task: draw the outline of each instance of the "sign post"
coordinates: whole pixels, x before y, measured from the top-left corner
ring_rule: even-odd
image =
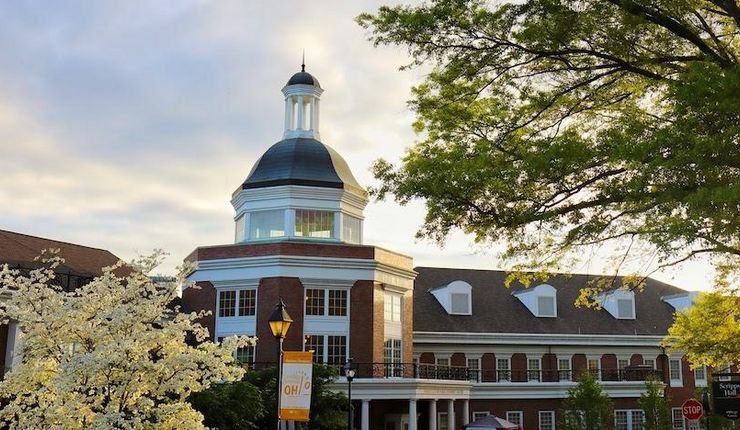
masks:
[[[280,410],[280,419],[284,420],[301,421],[309,421],[309,416],[311,400],[313,352],[304,352],[284,351],[283,374],[281,383]]]
[[[683,416],[687,419],[691,421],[697,421],[702,417],[704,412],[703,407],[701,403],[695,399],[692,398],[685,401],[682,406],[682,410]]]

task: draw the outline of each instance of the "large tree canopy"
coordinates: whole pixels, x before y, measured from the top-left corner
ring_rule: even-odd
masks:
[[[473,233],[478,241],[504,241],[509,245],[504,257],[524,259],[524,266],[552,267],[593,247],[608,245],[618,267],[627,257],[651,264],[654,269],[706,254],[726,274],[737,270],[740,251],[740,9],[734,0],[531,0],[516,4],[469,0],[440,0],[416,6],[382,7],[377,13],[358,16],[374,43],[407,46],[413,60],[408,66],[427,64],[433,66],[425,81],[414,88],[410,104],[417,114],[416,127],[423,139],[409,149],[398,167],[384,160],[376,161],[373,171],[382,184],[373,191],[380,199],[391,193],[401,203],[420,198],[426,202],[426,222],[419,235],[443,241],[452,228]]]

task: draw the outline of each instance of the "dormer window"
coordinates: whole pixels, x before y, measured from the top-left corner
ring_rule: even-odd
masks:
[[[557,317],[557,303],[556,299],[557,293],[555,288],[547,284],[542,284],[538,286],[530,289],[525,289],[514,292],[513,295],[521,301],[534,316],[539,317],[552,318]]]
[[[471,285],[464,281],[458,280],[444,286],[434,288],[429,290],[448,314],[455,315],[472,315],[472,289]]]
[[[598,299],[605,310],[611,314],[615,319],[635,319],[635,301],[634,292],[626,289],[619,289],[600,295]]]

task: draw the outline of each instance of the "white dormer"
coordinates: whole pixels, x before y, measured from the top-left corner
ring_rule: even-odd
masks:
[[[434,288],[429,290],[448,314],[455,315],[472,315],[472,289],[471,285],[464,281],[458,280],[450,283],[444,286]]]
[[[636,319],[635,302],[635,295],[633,291],[621,288],[610,292],[603,294],[598,297],[598,300],[604,309],[617,319]]]
[[[539,317],[548,317],[552,318],[557,317],[557,290],[552,286],[545,283],[533,288],[520,290],[511,293],[521,301],[534,316]]]
[[[671,305],[675,309],[680,312],[684,312],[693,305],[695,300],[699,293],[698,291],[691,291],[677,294],[675,294],[661,297],[661,300]]]

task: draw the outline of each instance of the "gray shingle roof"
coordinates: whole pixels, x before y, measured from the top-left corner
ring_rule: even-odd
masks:
[[[544,282],[557,289],[557,318],[537,318],[511,293],[523,287],[520,283],[506,289],[504,282],[506,275],[504,271],[418,267],[413,270],[418,272],[414,288],[414,331],[485,333],[587,334],[640,335],[665,335],[673,320],[673,307],[661,300],[662,296],[683,293],[687,291],[649,278],[646,287],[635,295],[636,320],[622,320],[614,318],[605,310],[598,311],[582,308],[576,308],[573,304],[581,288],[597,276],[578,274],[568,277],[557,275]],[[446,285],[455,280],[465,281],[472,286],[472,315],[448,315],[428,289]],[[618,277],[615,285],[621,285]]]

